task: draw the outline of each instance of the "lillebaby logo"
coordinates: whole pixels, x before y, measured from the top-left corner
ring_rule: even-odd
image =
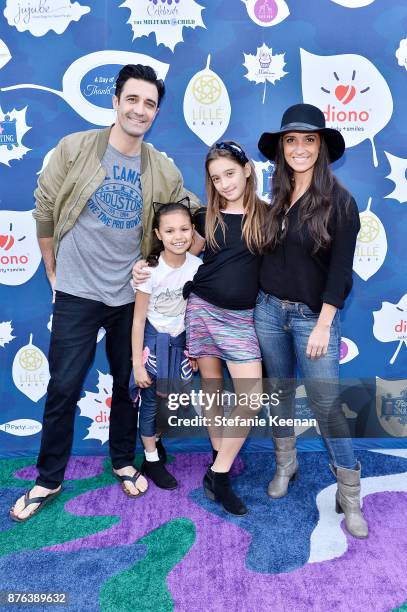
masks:
[[[205,68],[194,75],[191,79],[187,87],[184,98],[183,108],[185,120],[189,128],[206,144],[210,146],[215,142],[223,135],[227,128],[230,120],[231,112],[231,107],[228,92],[221,78],[214,72],[210,68],[211,55],[207,59],[207,63]]]
[[[407,435],[407,384],[405,379],[401,380],[388,380],[376,377],[376,409],[379,422],[385,431],[392,436],[405,438]]]
[[[357,239],[353,265],[353,269],[362,279],[366,281],[380,269],[384,262],[387,252],[387,239],[385,229],[379,217],[371,211],[372,198],[369,198],[367,209],[360,214],[361,229],[358,234]]]
[[[246,7],[249,16],[255,24],[265,27],[275,26],[280,23],[289,16],[290,12],[287,3],[283,0],[242,0]]]
[[[304,102],[316,105],[324,111],[327,126],[339,130],[342,134],[348,147],[354,146],[368,139],[372,142],[373,154],[373,163],[377,167],[378,163],[374,140],[374,136],[386,126],[392,116],[393,108],[393,102],[391,92],[386,81],[374,65],[365,57],[358,55],[350,54],[326,56],[318,56],[301,49],[302,81],[302,89]]]
[[[10,285],[14,286],[23,284],[32,278],[37,270],[41,260],[41,254],[36,237],[36,229],[35,222],[32,216],[32,211],[18,212],[20,211],[6,211],[0,211],[0,284]]]
[[[4,114],[0,106],[0,162],[8,166],[11,160],[20,160],[30,149],[24,146],[22,142],[24,136],[31,128],[26,123],[26,116],[27,106],[19,111],[15,109]]]
[[[18,419],[1,424],[0,425],[0,430],[10,435],[19,436],[30,436],[38,434],[42,429],[42,425],[40,422],[30,419]]]
[[[85,14],[90,13],[90,7],[80,5],[79,2],[71,2],[71,0],[65,0],[56,2],[55,0],[7,0],[4,14],[10,26],[16,27],[19,32],[29,31],[33,35],[37,37],[43,36],[52,30],[58,34],[62,34],[67,28],[72,21],[78,21]]]
[[[174,51],[176,44],[183,41],[183,28],[187,28],[206,27],[203,21],[202,16],[203,7],[193,0],[126,0],[119,8],[126,8],[130,10],[130,17],[127,23],[131,25],[133,32],[133,40],[143,36],[148,36],[153,32],[156,37],[157,45],[162,44]]]
[[[33,344],[33,334],[30,334],[29,343],[21,348],[19,350],[15,356],[12,368],[12,374],[14,383],[19,390],[33,401],[36,402],[45,395],[50,377],[48,360],[42,350]]]
[[[103,444],[108,441],[109,434],[110,412],[112,397],[112,386],[113,380],[111,374],[104,374],[98,371],[99,378],[97,386],[98,392],[85,391],[85,396],[79,400],[78,405],[80,409],[80,415],[89,418],[92,422],[88,430],[88,435],[83,439],[94,439],[99,440]]]
[[[20,84],[0,88],[0,91],[9,91],[17,89],[34,89],[46,91],[61,97],[82,117],[93,125],[107,126],[115,122],[115,112],[112,107],[111,97],[114,92],[115,78],[124,64],[140,64],[152,66],[160,79],[165,79],[169,65],[143,54],[123,51],[109,50],[103,50],[86,55],[75,60],[67,69],[62,79],[62,91],[34,84]]]
[[[373,312],[374,321],[373,332],[375,338],[381,342],[398,342],[397,348],[390,360],[389,364],[394,364],[403,345],[407,346],[407,294],[405,294],[397,304],[387,302],[383,302],[380,310]]]

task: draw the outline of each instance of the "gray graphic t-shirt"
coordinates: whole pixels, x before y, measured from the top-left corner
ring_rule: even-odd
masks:
[[[134,293],[129,283],[133,264],[140,256],[140,246],[142,234],[142,218],[143,204],[140,177],[140,156],[130,157],[122,154],[109,144],[101,163],[106,170],[106,178],[90,199],[71,230],[62,238],[57,256],[56,269],[56,289],[76,296],[99,301],[110,306],[120,306],[134,301]]]

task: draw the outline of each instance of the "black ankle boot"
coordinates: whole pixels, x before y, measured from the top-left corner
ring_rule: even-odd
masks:
[[[175,489],[178,485],[177,480],[168,471],[164,465],[161,460],[152,462],[144,460],[141,467],[141,471],[144,475],[152,480],[157,487],[164,489],[171,490]]]
[[[212,462],[211,466],[212,465],[215,463],[218,453],[218,451],[213,449],[212,450]]]
[[[208,468],[203,480],[204,493],[209,500],[220,502],[228,513],[238,516],[243,516],[247,514],[248,510],[238,496],[234,493],[229,480],[229,472],[221,473],[213,472],[211,468]]]
[[[159,438],[156,442],[156,447],[158,454],[159,458],[164,466],[165,463],[166,465],[167,459],[167,455],[165,447],[163,445],[161,438]]]

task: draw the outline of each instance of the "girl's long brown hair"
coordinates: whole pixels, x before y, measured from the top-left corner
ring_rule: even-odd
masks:
[[[267,204],[256,195],[257,183],[256,175],[254,166],[252,162],[248,160],[251,170],[250,176],[247,178],[243,201],[244,214],[242,222],[242,236],[251,252],[258,253],[262,250],[264,243],[264,226]],[[215,239],[216,228],[220,227],[225,237],[225,223],[220,211],[225,209],[226,201],[216,190],[209,173],[209,164],[213,161],[222,158],[229,159],[245,168],[245,163],[231,152],[229,149],[217,149],[215,145],[208,152],[205,163],[206,173],[206,181],[207,207],[205,225],[205,234],[208,244],[214,249],[220,248]],[[238,144],[232,141],[225,141],[225,144],[233,145],[242,148]]]
[[[340,214],[345,213],[351,200],[351,195],[339,182],[331,171],[328,149],[321,134],[321,143],[318,157],[314,167],[310,186],[302,198],[299,219],[300,226],[306,224],[309,233],[314,242],[314,254],[321,248],[327,248],[332,240],[328,230],[328,225],[332,209],[332,198],[335,191],[335,197],[339,196],[342,206],[338,209]],[[285,213],[290,205],[292,195],[294,188],[294,173],[285,160],[283,148],[283,135],[278,142],[272,181],[272,202],[265,226],[266,242],[266,249],[273,249],[280,242],[288,227],[288,216],[284,220],[284,234],[281,230],[281,224]]]

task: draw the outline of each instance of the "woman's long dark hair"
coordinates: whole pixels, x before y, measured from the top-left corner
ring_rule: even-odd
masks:
[[[183,212],[190,221],[193,226],[193,222],[192,215],[189,207],[179,202],[172,202],[165,204],[160,204],[158,208],[155,209],[152,225],[152,247],[150,253],[146,259],[148,265],[155,268],[158,264],[160,254],[164,249],[163,243],[158,238],[154,230],[160,228],[160,220],[164,215],[176,212]]]
[[[314,167],[310,186],[302,198],[299,216],[300,227],[305,224],[314,243],[314,254],[321,248],[327,248],[332,240],[328,230],[328,225],[332,207],[332,198],[334,190],[339,196],[345,212],[351,199],[349,192],[341,185],[331,171],[328,149],[322,135],[318,157]],[[267,238],[267,244],[266,248],[272,250],[282,239],[287,230],[288,224],[288,217],[284,218],[284,232],[281,231],[282,221],[291,201],[291,197],[294,189],[294,172],[285,160],[283,148],[283,136],[279,136],[272,182],[272,201],[265,225],[265,234]]]

